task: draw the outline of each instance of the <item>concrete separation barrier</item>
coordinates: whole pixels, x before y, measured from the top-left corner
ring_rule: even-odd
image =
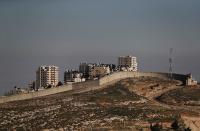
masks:
[[[46,96],[54,94],[63,92],[72,90],[72,85],[67,85],[65,86],[52,88],[39,91],[27,93],[25,94],[18,94],[10,96],[4,96],[0,97],[0,103],[4,103],[14,101],[22,100],[31,99],[39,97]]]
[[[103,88],[108,85],[112,84],[120,80],[128,78],[148,77],[156,77],[165,79],[169,79],[169,74],[167,73],[163,73],[145,72],[130,72],[126,71],[128,72],[115,72],[111,74],[101,78],[98,80],[91,80],[84,82],[78,83],[74,83],[70,85],[64,85],[64,86],[47,89],[41,91],[33,92],[25,94],[19,94],[10,96],[6,96],[0,97],[0,103],[4,103],[14,101],[22,100],[31,99],[44,96],[55,94],[72,90],[77,93],[86,92],[91,90],[95,90]],[[184,84],[187,78],[187,76],[186,75],[178,74],[174,74],[172,75],[175,80],[181,80]]]
[[[165,79],[169,79],[169,74],[167,73],[163,73],[147,72],[116,72],[112,74],[104,77],[102,78],[100,78],[99,83],[101,85],[114,81],[123,79],[127,78],[131,78],[146,77],[155,77]],[[172,77],[173,79],[182,81],[184,85],[186,82],[187,77],[186,75],[178,74],[172,74]]]

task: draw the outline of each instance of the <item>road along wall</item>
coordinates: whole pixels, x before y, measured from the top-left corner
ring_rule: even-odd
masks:
[[[10,96],[0,97],[0,103],[3,103],[13,101],[29,99],[45,96],[59,93],[73,90],[74,93],[88,92],[87,91],[100,89],[112,84],[120,80],[128,78],[149,77],[156,77],[164,79],[169,79],[169,74],[167,73],[162,73],[144,72],[130,72],[126,71],[128,72],[116,72],[99,79],[100,80],[91,80],[84,82],[79,83],[75,83],[58,87],[47,89],[41,91],[33,92],[25,94],[19,94]],[[172,75],[175,80],[179,80],[185,83],[187,77],[185,76],[187,75],[176,74],[174,74]]]

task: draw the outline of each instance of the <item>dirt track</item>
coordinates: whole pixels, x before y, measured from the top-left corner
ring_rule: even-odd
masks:
[[[137,89],[142,87],[141,86],[140,84],[138,85],[137,84],[133,87],[134,86],[126,83],[129,83],[126,79],[125,82],[122,82],[125,86],[137,94],[145,97],[151,101],[154,105],[160,106],[168,109],[177,110],[179,110],[185,112],[180,114],[181,116],[181,118],[184,122],[184,124],[192,129],[192,131],[199,131],[200,129],[200,108],[199,106],[195,106],[175,105],[169,104],[159,101],[159,99],[158,98],[165,93],[170,91],[172,90],[184,88],[186,87],[182,86],[181,87],[181,83],[177,84],[172,84],[168,86],[160,84],[162,85],[160,85],[162,89],[162,90],[151,89],[153,90],[149,91],[148,88],[153,82],[155,85],[154,81],[151,81],[149,85],[148,84],[144,85],[147,87],[143,88],[146,90],[143,90]],[[190,114],[192,111],[192,114],[196,114],[195,115],[188,115],[188,113]],[[168,88],[162,88],[162,86],[166,86]],[[135,87],[139,86],[136,89]],[[147,92],[149,93],[146,93]],[[186,112],[186,115],[185,113]]]

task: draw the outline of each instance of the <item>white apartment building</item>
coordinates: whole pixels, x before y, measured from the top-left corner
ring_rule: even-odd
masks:
[[[130,56],[122,56],[118,58],[118,65],[120,69],[120,70],[127,71],[137,71],[138,70],[137,65],[138,67],[137,58],[133,56],[128,55]]]
[[[56,66],[51,65],[49,66],[40,66],[36,72],[36,87],[37,89],[42,87],[46,87],[50,85],[53,86],[57,86],[58,82],[58,80],[59,68]]]

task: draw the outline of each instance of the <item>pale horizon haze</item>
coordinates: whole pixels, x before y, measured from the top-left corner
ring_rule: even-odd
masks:
[[[21,87],[26,87],[30,81],[35,80],[35,73],[39,65],[55,65],[60,67],[60,80],[63,81],[63,72],[67,69],[78,69],[80,62],[87,62],[91,63],[95,62],[112,63],[117,64],[117,57],[131,54],[138,58],[139,70],[144,71],[168,72],[169,68],[169,49],[173,47],[173,70],[177,73],[192,73],[195,78],[200,81],[200,52],[200,0],[0,0],[0,57],[1,61],[0,66],[0,95],[16,86]]]

